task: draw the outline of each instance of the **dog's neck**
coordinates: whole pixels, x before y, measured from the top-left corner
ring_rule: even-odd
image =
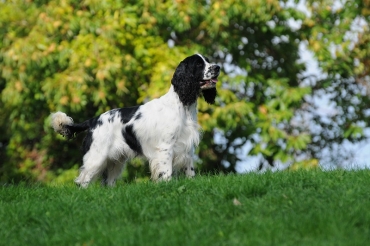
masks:
[[[191,104],[187,105],[182,102],[181,99],[178,94],[177,94],[173,85],[172,84],[168,92],[164,95],[163,94],[163,98],[165,98],[164,103],[169,104],[170,104],[171,107],[181,107],[186,111],[192,112],[193,115],[193,110],[196,114],[197,110],[197,100]]]

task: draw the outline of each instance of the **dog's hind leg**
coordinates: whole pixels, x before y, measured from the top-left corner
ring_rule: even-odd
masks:
[[[107,160],[106,156],[101,154],[102,153],[93,152],[90,149],[85,155],[83,159],[83,165],[80,169],[80,173],[78,177],[75,179],[75,183],[80,186],[84,188],[86,188],[89,184],[91,182],[97,179],[103,172],[106,168],[107,164]]]
[[[116,161],[108,161],[106,168],[103,174],[102,184],[105,185],[109,186],[113,186],[121,174],[123,169],[124,168],[126,159],[122,159],[124,160]]]
[[[187,154],[178,156],[174,158],[174,167],[176,168],[179,173],[180,171],[186,175],[186,177],[191,178],[195,176],[195,171],[193,162],[193,158],[190,152]]]

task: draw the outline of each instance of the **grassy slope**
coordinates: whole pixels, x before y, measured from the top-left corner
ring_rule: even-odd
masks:
[[[200,177],[191,180],[181,179],[165,183],[118,184],[116,188],[105,188],[93,186],[84,191],[73,186],[53,187],[31,186],[0,187],[0,245],[192,245],[352,245],[367,245],[370,241],[370,171],[335,171],[331,172],[311,171],[286,172],[258,174]],[[234,205],[234,197],[242,204]]]

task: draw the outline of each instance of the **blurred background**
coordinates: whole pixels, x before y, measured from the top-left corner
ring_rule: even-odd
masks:
[[[0,1],[0,182],[68,182],[76,176],[82,159],[81,146],[84,134],[80,134],[74,141],[68,141],[54,133],[50,125],[49,113],[61,110],[80,122],[114,108],[142,104],[167,92],[174,70],[183,58],[199,52],[223,67],[217,87],[218,93],[216,104],[211,106],[199,99],[199,122],[203,129],[202,140],[195,157],[198,173],[220,173],[309,168],[364,168],[370,166],[369,124],[370,110],[370,0],[325,0],[321,1],[235,0],[212,1],[186,0],[141,0],[129,1],[107,0],[24,0]],[[136,159],[128,164],[123,176],[126,181],[147,179],[150,173],[144,160]]]

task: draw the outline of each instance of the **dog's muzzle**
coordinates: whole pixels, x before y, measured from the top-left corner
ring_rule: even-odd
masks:
[[[218,77],[220,73],[220,66],[216,65],[215,65],[211,67],[211,71],[210,72],[211,78],[209,79],[205,79],[200,81],[200,87],[203,91],[204,90],[216,87],[216,84],[218,80]]]

